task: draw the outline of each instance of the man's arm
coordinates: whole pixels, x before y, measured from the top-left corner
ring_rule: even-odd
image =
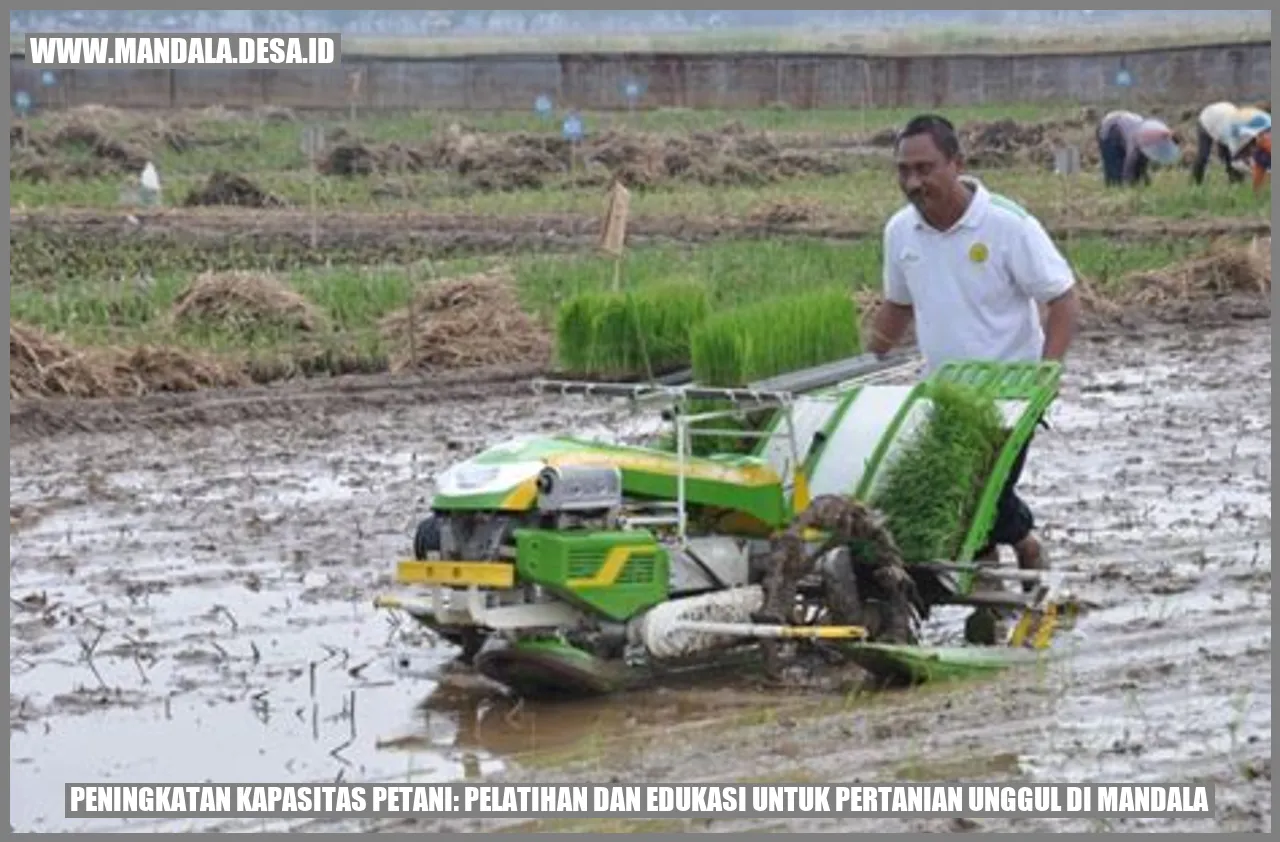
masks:
[[[913,307],[885,299],[878,307],[871,322],[871,330],[866,346],[869,351],[879,357],[888,353],[903,337],[913,318]]]
[[[882,245],[883,259],[883,300],[872,317],[865,343],[867,350],[879,357],[884,356],[902,339],[912,320],[913,310],[911,294],[905,275],[898,260],[897,245],[893,239],[892,223],[885,228]]]
[[[1042,359],[1063,361],[1076,333],[1081,309],[1073,270],[1040,223],[1030,218],[1022,228],[1012,251],[1010,269],[1015,284],[1036,301],[1046,306],[1045,327],[1045,341],[1042,350]]]
[[[1049,301],[1047,305],[1047,314],[1045,322],[1045,341],[1041,357],[1046,360],[1063,361],[1075,334],[1080,314],[1080,302],[1074,284],[1068,291]]]

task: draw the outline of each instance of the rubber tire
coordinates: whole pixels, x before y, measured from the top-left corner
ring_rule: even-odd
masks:
[[[413,547],[415,558],[420,561],[429,559],[432,552],[439,552],[441,548],[441,538],[439,526],[436,516],[433,514],[422,520],[418,525],[414,536]]]

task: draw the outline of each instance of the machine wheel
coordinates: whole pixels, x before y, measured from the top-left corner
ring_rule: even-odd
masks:
[[[435,514],[428,516],[419,523],[416,529],[413,544],[415,558],[420,561],[427,560],[432,552],[439,552],[441,548],[441,538],[439,526]]]

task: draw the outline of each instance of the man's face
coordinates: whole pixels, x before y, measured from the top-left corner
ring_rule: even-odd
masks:
[[[953,189],[960,172],[959,161],[949,160],[929,135],[915,135],[902,139],[897,148],[896,161],[899,185],[907,199],[923,214],[927,214],[930,208]]]

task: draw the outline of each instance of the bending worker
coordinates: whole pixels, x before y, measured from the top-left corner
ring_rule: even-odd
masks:
[[[1200,113],[1197,123],[1198,146],[1196,158],[1192,168],[1192,177],[1196,184],[1202,184],[1211,155],[1216,151],[1226,170],[1229,181],[1234,184],[1243,181],[1248,166],[1247,157],[1254,148],[1249,145],[1261,132],[1270,130],[1270,115],[1261,109],[1250,106],[1239,107],[1230,102],[1222,101],[1207,105]],[[1258,182],[1255,170],[1255,184]]]
[[[1177,160],[1178,151],[1172,130],[1163,122],[1154,118],[1145,118],[1131,111],[1118,110],[1107,113],[1099,125],[1097,137],[1104,173],[1104,182],[1107,186],[1136,184],[1140,179],[1145,185],[1150,183],[1148,165],[1150,160],[1168,164]]]

